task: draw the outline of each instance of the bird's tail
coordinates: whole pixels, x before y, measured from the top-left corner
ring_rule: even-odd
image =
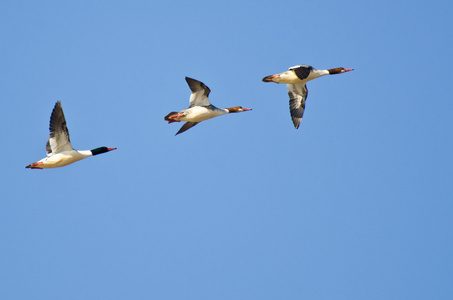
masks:
[[[171,112],[164,117],[164,120],[168,121],[172,121],[170,118],[171,116],[179,114],[178,112]]]

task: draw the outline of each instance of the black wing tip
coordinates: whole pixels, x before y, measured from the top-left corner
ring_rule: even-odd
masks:
[[[56,110],[61,110],[62,113],[62,106],[61,101],[57,101],[55,104],[54,109],[53,108],[52,115],[55,111],[56,113]]]
[[[175,135],[175,136],[184,132],[188,130],[198,124],[200,122],[186,122]]]
[[[186,82],[190,85],[189,86],[192,84],[199,83],[203,83],[200,81],[186,76],[185,78]]]
[[[292,109],[290,106],[290,113],[292,121],[294,125],[295,129],[298,129],[302,121],[304,112],[305,110],[305,105],[302,105],[301,108],[303,109]]]
[[[188,129],[184,129],[184,127],[185,123],[178,131],[175,135],[176,136],[182,133]]]
[[[293,124],[295,128],[295,129],[299,129],[299,127],[301,123],[302,119],[296,118],[293,117],[292,120]]]
[[[188,85],[192,92],[195,92],[197,89],[197,84],[202,84],[201,82],[192,78],[186,76],[185,79]]]
[[[60,100],[59,100],[55,103],[52,113],[57,110],[60,109],[58,110],[62,110],[62,105]]]
[[[65,132],[69,135],[66,125],[66,122],[64,114],[61,103],[60,101],[57,101],[53,110],[52,111],[49,124],[49,129],[52,135],[52,132],[57,131],[63,130]]]
[[[185,79],[190,88],[192,92],[196,92],[202,90],[204,90],[206,96],[208,96],[210,92],[210,90],[203,82],[186,76]]]
[[[62,105],[60,100],[59,100],[55,103],[52,113],[58,109],[62,110]]]

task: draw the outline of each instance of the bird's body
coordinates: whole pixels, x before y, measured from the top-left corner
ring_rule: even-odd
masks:
[[[52,168],[63,167],[88,157],[117,149],[115,148],[100,147],[92,150],[76,150],[72,148],[69,137],[69,133],[66,124],[66,122],[60,101],[58,101],[53,109],[49,125],[50,135],[46,147],[47,156],[39,161],[28,165],[26,168],[37,169]]]
[[[284,84],[287,84],[288,93],[290,100],[289,104],[292,121],[296,129],[299,128],[305,108],[305,103],[308,93],[306,86],[306,83],[311,80],[327,75],[338,74],[354,70],[353,69],[335,68],[326,70],[316,69],[307,65],[300,65],[289,68],[289,70],[279,74],[267,76],[261,80],[265,82],[272,82]]]
[[[220,109],[212,105],[207,106],[194,106],[176,113],[182,116],[174,116],[171,121],[173,122],[178,121],[195,122],[199,122],[229,113],[228,109]]]
[[[89,150],[84,151],[70,150],[71,151],[66,151],[54,154],[44,158],[37,162],[33,163],[26,167],[27,168],[37,169],[62,167],[83,159],[88,157],[92,155]]]
[[[250,110],[250,109],[240,107],[222,108],[224,109],[218,108],[211,104],[208,98],[210,90],[205,84],[197,80],[187,77],[186,80],[192,92],[190,98],[190,105],[187,109],[177,112],[172,112],[163,118],[170,123],[184,121],[186,122],[176,134],[177,135],[191,128],[200,122],[219,116],[230,113],[235,113]]]

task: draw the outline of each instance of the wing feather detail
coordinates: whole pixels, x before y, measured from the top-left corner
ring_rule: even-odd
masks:
[[[294,125],[297,130],[300,125],[304,113],[305,107],[305,103],[308,93],[305,83],[301,84],[287,84],[288,94],[290,99],[289,104],[291,117]]]
[[[66,122],[61,103],[59,100],[55,105],[51,115],[49,127],[50,134],[46,146],[46,151],[48,156],[65,151],[69,151],[73,149],[70,142],[69,133],[66,124]]]
[[[177,135],[186,131],[199,123],[200,122],[186,122],[175,135]]]
[[[210,90],[203,82],[187,77],[186,76],[186,81],[191,89],[192,93],[190,96],[190,103],[189,107],[198,106],[206,106],[210,105],[210,102],[208,98],[210,91]]]

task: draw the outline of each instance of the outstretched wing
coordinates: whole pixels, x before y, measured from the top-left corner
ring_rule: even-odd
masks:
[[[59,100],[55,105],[51,115],[49,127],[50,133],[49,139],[46,145],[46,151],[48,156],[65,151],[69,151],[73,149],[70,142],[69,133],[67,128],[64,114],[62,108],[61,102]]]
[[[186,122],[175,135],[177,135],[186,131],[199,123],[200,122]]]
[[[191,89],[192,93],[190,97],[190,103],[189,107],[198,106],[206,106],[210,105],[209,99],[208,98],[210,91],[210,89],[203,83],[197,80],[187,77],[185,77],[186,81]]]
[[[290,100],[289,102],[291,118],[296,129],[298,129],[302,119],[304,113],[305,107],[305,103],[308,93],[305,83],[301,84],[287,84],[288,93]]]

